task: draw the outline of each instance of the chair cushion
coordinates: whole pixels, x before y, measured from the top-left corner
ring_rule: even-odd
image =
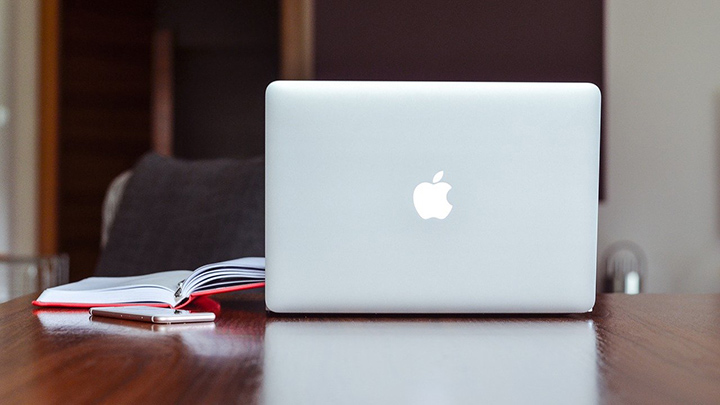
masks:
[[[264,256],[264,162],[262,158],[240,161],[226,159],[199,161],[185,161],[149,153],[136,165],[125,189],[105,247],[95,270],[96,276],[120,276],[144,274],[167,270],[191,270],[204,264],[246,256]]]

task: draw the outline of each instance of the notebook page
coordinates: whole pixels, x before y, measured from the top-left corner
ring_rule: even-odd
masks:
[[[38,297],[37,302],[62,303],[117,303],[140,302],[162,302],[174,305],[174,296],[178,283],[191,274],[191,271],[180,271],[170,271],[139,276],[121,277],[92,277],[73,283],[47,289]]]

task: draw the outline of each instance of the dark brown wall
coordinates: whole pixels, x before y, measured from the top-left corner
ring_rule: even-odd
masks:
[[[603,72],[602,0],[483,0],[396,0],[390,1],[316,0],[316,75],[317,79],[400,80],[579,81],[589,81],[602,86]]]
[[[278,78],[278,2],[271,0],[215,0],[211,1],[189,0],[159,0],[157,12],[157,28],[170,30],[174,43],[174,154],[179,157],[195,159],[201,158],[258,156],[264,154],[264,91],[267,84]]]
[[[61,2],[60,19],[60,47],[59,68],[60,72],[59,133],[59,170],[58,217],[59,251],[69,253],[71,279],[75,280],[92,275],[99,251],[102,203],[107,187],[114,177],[132,166],[139,157],[150,148],[150,49],[153,24],[154,2],[141,0],[122,1],[106,0],[66,0]]]

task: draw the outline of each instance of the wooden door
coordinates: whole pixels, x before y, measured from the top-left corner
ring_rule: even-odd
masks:
[[[132,166],[141,155],[150,149],[151,49],[155,5],[153,1],[138,0],[124,1],[103,0],[99,1],[62,0],[43,2],[42,64],[41,185],[41,249],[45,254],[58,251],[70,254],[70,275],[71,281],[92,275],[99,252],[102,202],[109,183],[118,175]]]

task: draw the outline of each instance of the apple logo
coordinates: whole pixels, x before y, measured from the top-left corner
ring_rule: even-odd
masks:
[[[445,182],[440,182],[444,174],[444,171],[440,171],[434,175],[432,184],[427,182],[420,183],[414,190],[413,195],[413,202],[416,210],[420,217],[424,219],[435,218],[442,220],[448,216],[453,207],[447,200],[447,195],[452,186]]]

